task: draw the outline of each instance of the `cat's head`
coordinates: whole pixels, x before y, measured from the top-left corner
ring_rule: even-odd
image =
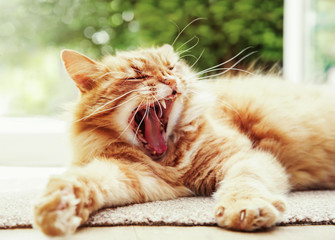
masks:
[[[61,55],[62,60],[67,71],[81,92],[81,98],[75,110],[75,121],[90,128],[99,128],[110,133],[111,137],[120,139],[141,148],[152,158],[158,158],[164,155],[167,149],[167,141],[183,109],[183,101],[187,101],[188,78],[192,76],[190,68],[181,61],[170,45],[165,45],[158,48],[143,49],[125,52],[119,52],[112,56],[107,56],[101,62],[97,62],[77,52],[70,50],[64,50]]]

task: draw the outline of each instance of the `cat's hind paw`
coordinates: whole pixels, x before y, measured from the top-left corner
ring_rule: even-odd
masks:
[[[77,206],[81,201],[75,196],[73,186],[68,185],[47,194],[41,197],[35,202],[34,207],[34,226],[38,228],[47,235],[52,236],[59,236],[71,234],[76,230],[83,220],[76,214],[76,210]]]
[[[274,226],[280,219],[281,213],[285,212],[286,205],[284,201],[280,200],[274,200],[272,201],[268,199],[258,198],[251,199],[247,199],[235,200],[231,201],[227,200],[220,201],[217,205],[215,209],[215,217],[218,225],[226,228],[243,231],[253,231],[258,229],[267,228]]]

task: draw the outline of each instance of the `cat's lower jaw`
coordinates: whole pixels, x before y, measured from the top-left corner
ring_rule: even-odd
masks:
[[[75,195],[73,186],[71,184],[67,184],[57,189],[56,188],[54,192],[50,192],[42,197],[35,203],[34,208],[35,219],[34,226],[38,228],[47,235],[52,236],[59,236],[68,235],[74,233],[79,226],[83,221],[82,217],[78,217],[78,207],[80,200]]]
[[[273,226],[280,221],[282,213],[285,211],[286,207],[285,201],[279,197],[264,197],[250,196],[245,198],[235,199],[228,196],[219,201],[215,208],[215,217],[218,225],[225,228],[242,231],[252,231],[265,228],[269,228]]]

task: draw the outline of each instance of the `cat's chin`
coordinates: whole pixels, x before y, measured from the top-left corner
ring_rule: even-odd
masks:
[[[144,150],[151,158],[155,159],[159,159],[163,157],[167,150],[167,139],[168,137],[166,133],[170,115],[175,99],[176,101],[177,94],[171,94],[171,95],[157,101],[150,103],[146,105],[141,105],[134,109],[128,120],[132,127],[132,129],[137,138],[137,139],[142,146]]]

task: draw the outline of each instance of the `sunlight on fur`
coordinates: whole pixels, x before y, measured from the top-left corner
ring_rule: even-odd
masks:
[[[273,75],[258,75],[248,72],[242,76],[230,77],[221,73],[236,70],[236,64],[229,68],[223,68],[220,64],[197,73],[183,61],[170,44],[159,47],[118,53],[113,56],[106,56],[100,63],[72,50],[64,50],[61,55],[66,70],[80,91],[81,96],[73,110],[72,131],[72,144],[74,155],[72,166],[65,174],[51,178],[43,194],[34,206],[35,221],[34,225],[47,235],[56,236],[72,234],[80,224],[85,223],[91,213],[105,207],[199,195],[208,196],[213,195],[216,200],[216,206],[213,212],[219,226],[242,231],[248,231],[275,226],[285,209],[285,194],[291,190],[323,188],[334,188],[335,178],[335,99],[333,90],[322,86],[306,86],[290,84]],[[241,61],[252,53],[246,54],[242,50],[237,56]]]

